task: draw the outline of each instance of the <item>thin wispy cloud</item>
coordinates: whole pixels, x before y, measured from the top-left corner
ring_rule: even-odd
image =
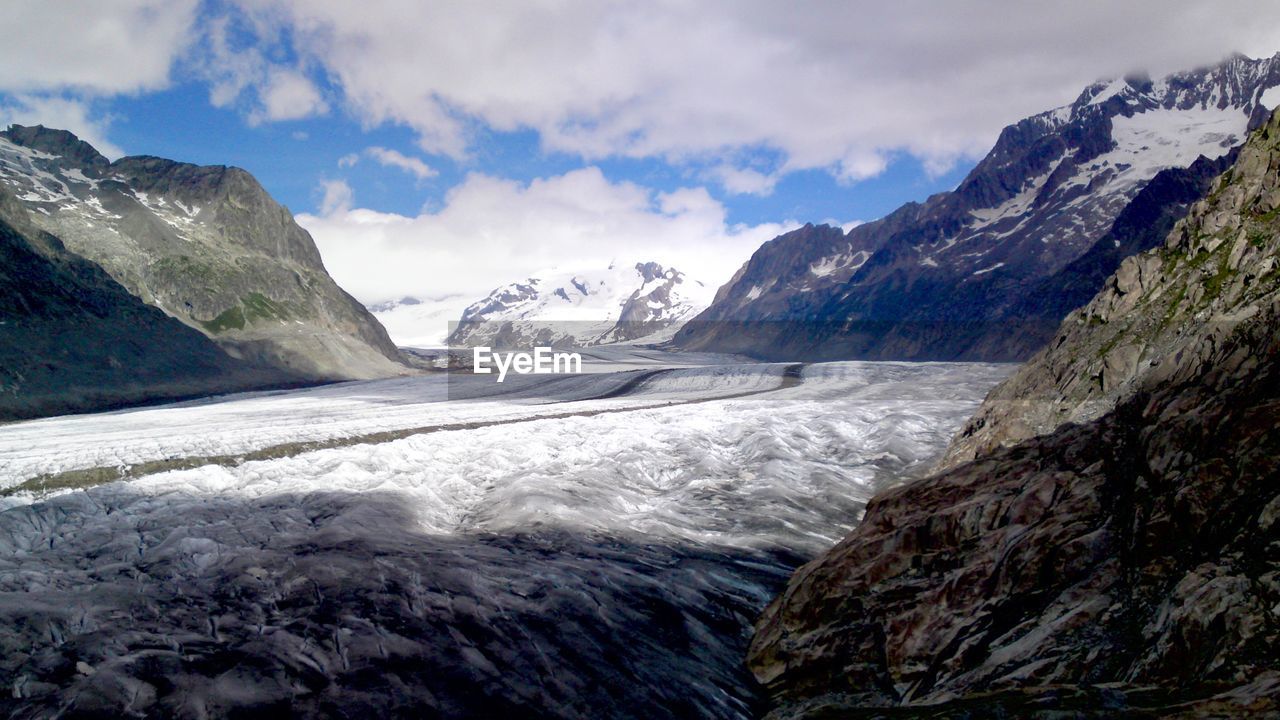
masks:
[[[408,156],[398,151],[378,146],[373,146],[365,149],[365,154],[384,166],[396,168],[414,175],[417,179],[422,180],[436,176],[438,173],[421,159]]]

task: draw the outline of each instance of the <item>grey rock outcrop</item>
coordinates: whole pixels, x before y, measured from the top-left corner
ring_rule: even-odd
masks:
[[[800,569],[758,622],[748,664],[775,700],[771,718],[890,717],[1280,717],[1280,395],[1280,119],[1278,115],[1254,133],[1231,170],[1172,232],[1163,248],[1127,260],[1090,305],[1066,321],[1054,345],[1002,388],[1006,411],[1036,410],[1041,387],[1081,390],[1047,416],[1074,415],[1080,420],[1010,446],[980,445],[978,459],[880,495],[869,504],[862,523],[833,550]],[[982,429],[1001,416],[993,404]],[[1013,416],[1028,425],[1041,415]]]

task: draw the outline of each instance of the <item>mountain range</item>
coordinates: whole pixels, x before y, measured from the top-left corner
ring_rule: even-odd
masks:
[[[1216,66],[1155,79],[1135,76],[1091,85],[1072,104],[1035,115],[1005,128],[990,152],[954,190],[903,206],[882,219],[849,229],[807,225],[764,244],[719,292],[709,308],[681,329],[674,341],[682,348],[739,352],[770,359],[1017,360],[1026,359],[1052,337],[1064,313],[1089,299],[1125,256],[1151,247],[1231,160],[1231,152],[1280,100],[1280,56],[1257,61],[1238,55]]]
[[[1160,78],[1130,77],[1091,85],[1072,103],[1005,127],[993,149],[956,188],[849,230],[810,224],[765,243],[719,291],[654,262],[614,263],[607,268],[546,272],[499,288],[463,310],[447,341],[454,344],[668,342],[679,348],[736,352],[771,359],[1021,360],[1052,339],[1062,316],[1089,300],[1125,258],[1154,246],[1234,159],[1235,149],[1280,98],[1280,60],[1234,57],[1213,67]],[[6,368],[4,401],[14,414],[98,407],[150,397],[142,388],[154,384],[157,397],[392,375],[407,371],[401,354],[377,319],[331,280],[308,233],[243,169],[203,167],[152,157],[128,157],[112,162],[68,132],[15,125],[0,134],[0,182],[14,263],[7,276],[25,305],[13,307],[4,327],[11,348],[35,347],[56,322],[26,313],[46,291],[50,308],[77,294],[50,279],[79,261],[106,274],[91,281],[135,312],[137,302],[159,310],[186,342],[159,341],[170,324],[153,316],[135,336],[122,326],[92,341],[109,323],[84,330],[79,339],[48,348],[66,367],[17,352]],[[425,323],[444,325],[463,300],[420,302],[411,298],[376,308],[401,333]],[[91,393],[60,388],[65,375],[101,373]],[[147,345],[159,374],[128,374]],[[166,353],[187,345],[204,347],[181,356],[209,360],[187,363]],[[91,357],[121,366],[107,373]],[[429,332],[407,342],[441,339]]]
[[[460,346],[585,346],[624,342],[653,343],[669,340],[677,329],[707,306],[713,289],[677,270],[652,262],[621,263],[616,261],[603,268],[578,271],[551,271],[497,288],[486,297],[468,306],[449,334],[448,344]]]
[[[933,474],[878,493],[841,543],[799,569],[757,621],[746,666],[769,695],[771,720],[843,717],[1234,717],[1280,713],[1280,336],[1280,110],[1279,57],[1261,60],[1234,57],[1217,66],[1156,79],[1135,76],[1091,85],[1071,104],[1014,123],[958,187],[849,230],[810,224],[769,241],[718,291],[652,260],[542,273],[501,287],[463,309],[449,344],[582,346],[626,342],[741,353],[771,359],[1029,360],[995,388],[955,438]],[[374,314],[440,321],[445,303],[408,298],[366,309],[331,280],[309,235],[246,171],[133,156],[112,162],[66,131],[14,125],[0,135],[0,421],[226,392],[408,373],[403,357]],[[171,577],[176,602],[195,611],[202,624],[163,649],[180,670],[205,644],[239,664],[248,656],[223,641],[218,622],[243,615],[210,615]],[[60,634],[33,629],[59,648],[44,670],[55,679],[112,675],[72,656]],[[308,601],[341,610],[343,599],[312,581],[295,584]],[[314,688],[280,682],[282,695],[345,690],[318,671]],[[497,667],[468,639],[463,653],[491,684]],[[271,573],[234,557],[245,588]],[[403,663],[377,639],[364,649],[379,662]],[[127,659],[152,672],[152,642]],[[454,597],[440,597],[450,611],[441,636],[455,634]],[[262,641],[264,624],[224,623]],[[49,690],[22,677],[12,695]],[[354,534],[335,532],[339,553],[350,554]],[[803,381],[805,368],[795,363],[778,382]],[[390,458],[418,483],[421,465]],[[118,551],[143,557],[131,533]],[[297,526],[315,529],[317,514],[301,513]],[[83,609],[80,635],[98,641]],[[523,538],[545,559],[542,537]],[[330,644],[345,666],[341,633]],[[280,544],[274,521],[263,546]],[[416,571],[405,592],[422,588]],[[450,540],[445,556],[463,558]]]

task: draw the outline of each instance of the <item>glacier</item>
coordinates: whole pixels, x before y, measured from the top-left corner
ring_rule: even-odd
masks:
[[[0,521],[0,676],[8,687],[0,708],[11,713],[98,712],[176,716],[278,711],[309,718],[363,711],[455,717],[751,717],[758,698],[741,664],[752,619],[795,569],[847,533],[876,489],[921,475],[990,387],[1009,372],[1006,365],[909,363],[754,364],[725,357],[599,350],[594,369],[633,368],[580,375],[445,388],[439,375],[355,383],[0,425],[0,474],[9,490]],[[190,454],[231,456],[303,438],[332,446],[262,460],[202,465],[78,489],[11,492],[35,474]],[[382,429],[442,428],[382,442],[361,441]]]

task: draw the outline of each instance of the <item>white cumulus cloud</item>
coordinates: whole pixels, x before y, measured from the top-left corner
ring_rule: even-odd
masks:
[[[535,130],[545,147],[594,159],[614,156],[658,157],[677,162],[711,162],[739,148],[764,147],[782,153],[781,171],[828,167],[840,180],[855,181],[878,175],[897,152],[917,156],[933,174],[988,149],[1002,125],[1069,101],[1093,80],[1142,68],[1161,73],[1218,60],[1233,50],[1269,55],[1280,48],[1280,4],[1261,0],[1220,3],[1162,0],[1007,3],[993,0],[812,3],[792,4],[763,0],[639,3],[603,0],[475,3],[347,2],[343,0],[242,0],[259,27],[288,28],[295,52],[328,74],[351,110],[366,124],[397,123],[416,129],[422,150],[465,159],[478,128]],[[768,192],[768,174],[757,171],[718,173],[731,192]]]
[[[701,187],[660,194],[630,182],[611,182],[598,168],[589,167],[524,183],[474,173],[448,192],[443,208],[411,217],[350,207],[351,195],[339,180],[326,182],[321,215],[300,215],[297,220],[313,234],[333,278],[361,301],[371,303],[410,295],[419,297],[458,294],[477,300],[497,286],[547,268],[605,267],[610,261],[654,260],[686,272],[689,276],[717,286],[725,282],[761,243],[787,229],[786,225],[733,226],[726,222],[725,209]]]
[[[354,192],[347,182],[340,180],[322,180],[319,187],[322,197],[320,204],[321,210],[325,215],[344,214],[350,211],[354,198]]]
[[[69,90],[101,95],[161,89],[169,84],[171,66],[190,41],[196,19],[197,0],[62,0],[8,0],[4,5],[0,33],[0,90],[21,93]]]
[[[261,122],[300,119],[328,112],[328,106],[315,84],[300,72],[288,68],[274,67],[268,70],[259,90],[261,106],[250,114],[249,120],[252,125]]]
[[[208,19],[203,26],[202,44],[193,58],[198,72],[208,82],[210,103],[216,107],[244,107],[247,122],[252,126],[271,121],[297,120],[327,113],[330,107],[316,83],[301,69],[269,60],[265,51],[270,44],[237,41],[230,16]]]
[[[132,94],[163,89],[171,83],[171,69],[184,52],[196,30],[198,0],[62,0],[54,3],[41,0],[12,0],[4,4],[0,32],[0,91],[10,96],[0,104],[0,122],[43,125],[70,130],[110,158],[119,158],[125,152],[107,138],[111,117],[95,112],[96,100],[119,94]]]

